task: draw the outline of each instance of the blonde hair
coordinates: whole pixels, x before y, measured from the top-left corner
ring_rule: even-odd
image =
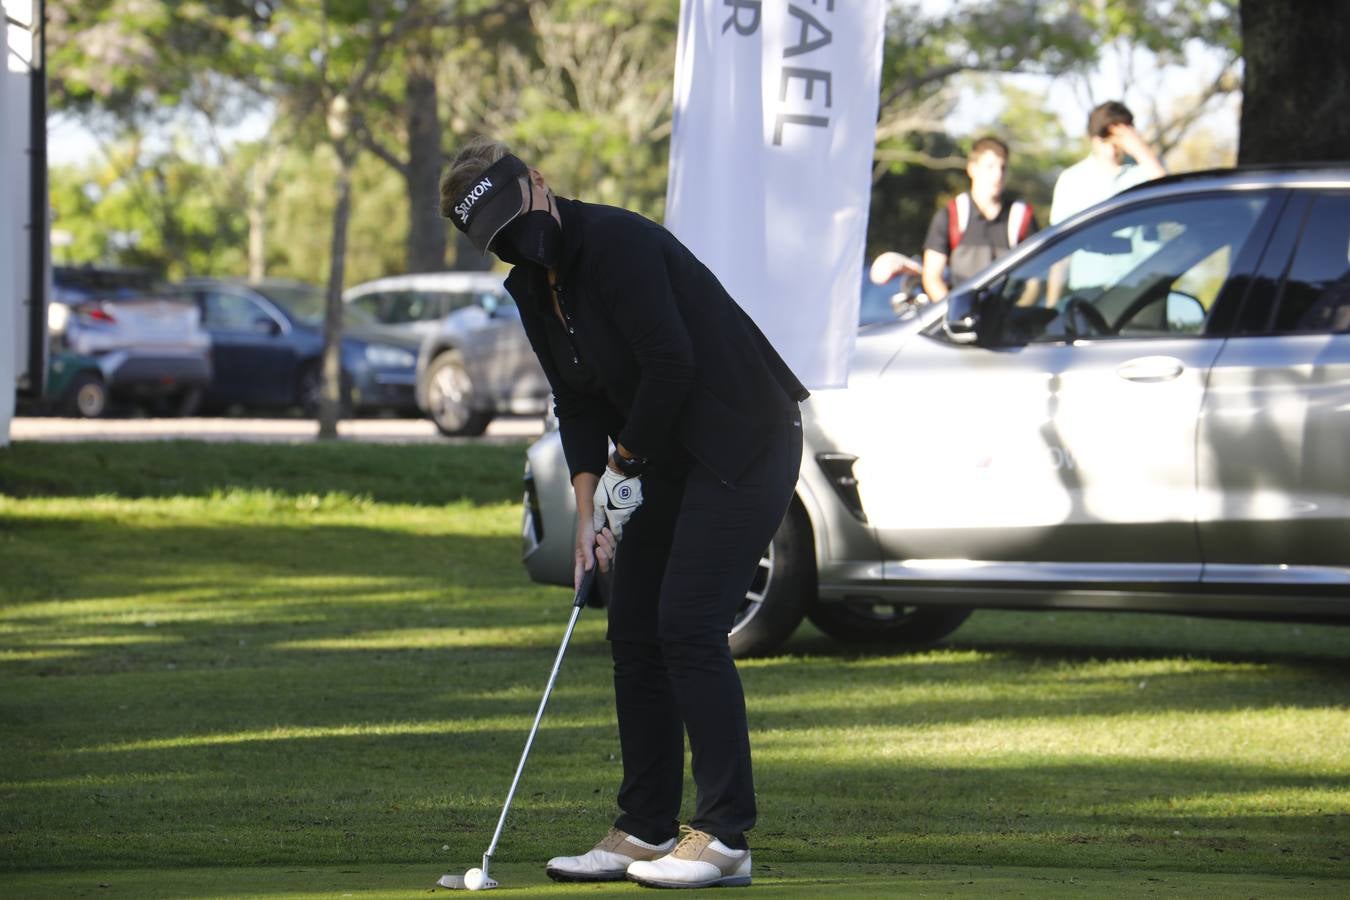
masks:
[[[506,144],[484,136],[476,136],[463,146],[450,163],[440,182],[440,212],[442,217],[449,218],[457,201],[480,177],[490,166],[512,152]]]

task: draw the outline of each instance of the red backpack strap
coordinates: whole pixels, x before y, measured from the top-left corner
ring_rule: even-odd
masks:
[[[1028,236],[1034,212],[1030,204],[1023,201],[1015,201],[1010,208],[1009,223],[1009,249],[1016,246]]]
[[[948,207],[948,224],[949,254],[954,251],[961,241],[969,221],[971,201],[968,193],[963,193],[949,200]]]

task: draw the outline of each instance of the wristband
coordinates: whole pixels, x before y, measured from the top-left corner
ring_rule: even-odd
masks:
[[[644,457],[625,457],[616,450],[611,455],[610,460],[615,470],[628,477],[641,476],[647,467],[649,460]]]

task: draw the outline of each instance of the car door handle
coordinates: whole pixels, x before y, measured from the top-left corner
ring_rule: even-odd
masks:
[[[1176,358],[1163,356],[1149,356],[1134,359],[1121,364],[1117,370],[1118,376],[1126,380],[1143,383],[1148,383],[1174,380],[1181,375],[1185,368],[1183,363]]]

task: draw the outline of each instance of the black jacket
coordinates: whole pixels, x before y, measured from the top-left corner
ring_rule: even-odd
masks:
[[[587,387],[572,373],[561,372],[550,349],[549,328],[560,328],[540,267],[517,266],[505,283],[517,303],[525,331],[551,385],[565,453],[571,473],[604,471],[609,437],[633,453],[656,461],[671,455],[676,444],[730,485],[734,483],[780,428],[798,419],[797,403],[808,393],[747,314],[728,294],[714,275],[666,229],[630,211],[558,198],[563,240],[557,282],[560,301],[571,327],[570,340],[591,378]]]

